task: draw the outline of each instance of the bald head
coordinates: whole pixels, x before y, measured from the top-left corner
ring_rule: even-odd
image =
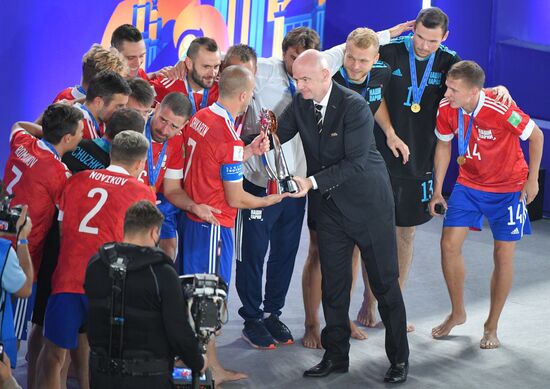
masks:
[[[254,76],[250,70],[240,65],[232,65],[224,69],[221,74],[218,86],[219,86],[219,94],[220,98],[229,99],[239,95],[244,92],[253,91],[255,82]]]
[[[332,82],[330,69],[326,59],[318,50],[310,49],[301,53],[296,59],[293,64],[293,75],[297,83],[298,90],[304,99],[312,99],[317,102],[321,101],[328,91]]]

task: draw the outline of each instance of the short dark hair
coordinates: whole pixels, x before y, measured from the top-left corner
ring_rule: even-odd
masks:
[[[160,105],[161,109],[166,107],[170,109],[175,115],[181,117],[190,118],[192,114],[192,107],[188,97],[180,92],[171,92],[165,96]]]
[[[109,120],[106,124],[105,135],[108,139],[113,140],[118,133],[127,130],[143,133],[145,124],[145,120],[141,114],[135,110],[130,108],[122,108],[115,111]]]
[[[467,60],[463,60],[453,65],[452,66],[447,73],[447,78],[451,78],[455,80],[463,80],[468,84],[473,87],[483,88],[485,81],[485,74],[483,70],[476,62]]]
[[[229,61],[233,57],[237,57],[241,62],[245,63],[250,61],[254,62],[253,63],[255,67],[257,63],[257,54],[254,48],[245,44],[236,44],[238,45],[231,46],[228,50],[225,55],[225,61]]]
[[[56,103],[47,107],[43,114],[42,123],[43,139],[52,144],[57,145],[66,134],[75,135],[80,121],[84,118],[82,113],[78,108],[64,104]]]
[[[303,50],[310,49],[320,50],[320,38],[317,32],[311,28],[305,27],[298,27],[288,32],[284,38],[282,44],[282,50],[284,54],[290,47],[297,47],[305,49]]]
[[[111,41],[111,46],[115,48],[120,51],[124,41],[134,42],[138,42],[144,39],[140,31],[134,26],[130,24],[123,24],[115,29],[112,34]]]
[[[224,69],[221,74],[218,84],[219,88],[219,98],[225,98],[230,97],[247,90],[250,84],[254,82],[254,75],[245,67],[241,65],[233,65]]]
[[[130,96],[140,104],[147,107],[151,107],[154,101],[155,97],[155,92],[152,86],[146,81],[140,77],[136,77],[127,81],[129,86],[131,90]]]
[[[198,52],[201,47],[205,49],[210,52],[217,52],[219,49],[217,44],[215,40],[211,38],[207,37],[200,37],[195,39],[191,42],[187,51],[187,56],[193,60],[194,60]]]
[[[114,94],[122,94],[128,96],[131,94],[131,90],[126,80],[116,72],[109,70],[104,70],[97,74],[92,80],[89,85],[86,96],[86,101],[91,102],[97,97],[102,97],[106,105],[108,104]]]
[[[156,206],[147,200],[140,200],[128,208],[125,214],[123,231],[125,236],[149,231],[152,227],[158,227],[160,228],[164,220],[164,216]]]
[[[110,154],[111,162],[118,162],[126,165],[134,163],[137,161],[145,159],[149,148],[149,143],[143,134],[135,131],[125,130],[117,134],[112,141]]]
[[[448,27],[449,21],[448,17],[440,8],[436,7],[430,7],[421,10],[418,14],[416,19],[415,24],[416,25],[421,22],[423,26],[430,29],[434,29],[440,27],[444,34],[448,31]]]

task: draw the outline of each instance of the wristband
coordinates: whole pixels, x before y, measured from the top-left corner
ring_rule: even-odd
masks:
[[[21,239],[17,241],[17,245],[19,246],[20,245],[25,245],[29,243],[28,240],[29,239]]]

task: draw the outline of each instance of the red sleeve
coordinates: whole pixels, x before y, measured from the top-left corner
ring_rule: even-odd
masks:
[[[236,140],[229,142],[224,143],[219,145],[221,146],[217,149],[216,153],[219,158],[221,165],[239,163],[243,163],[244,153],[244,143],[240,139],[236,139]]]
[[[451,108],[447,99],[442,99],[439,105],[439,108],[437,113],[436,126],[435,133],[437,138],[443,141],[447,141],[448,142],[452,140],[454,136],[454,131],[450,114],[456,111]]]
[[[508,109],[503,118],[504,122],[503,127],[507,130],[515,134],[525,140],[529,137],[534,125],[529,115],[526,114],[513,103]]]
[[[160,104],[166,95],[172,92],[180,92],[186,94],[185,85],[182,80],[171,80],[164,77],[158,77],[150,81],[150,83],[153,87],[155,91],[156,95],[155,101]]]

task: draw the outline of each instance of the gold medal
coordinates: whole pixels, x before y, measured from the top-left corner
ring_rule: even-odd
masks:
[[[461,166],[465,164],[466,162],[466,158],[462,155],[461,155],[457,157],[457,163]]]
[[[421,108],[420,104],[416,103],[413,103],[410,108],[413,113],[417,113],[420,112]]]
[[[150,185],[150,190],[151,188],[152,192],[156,194],[156,186],[154,185]]]

